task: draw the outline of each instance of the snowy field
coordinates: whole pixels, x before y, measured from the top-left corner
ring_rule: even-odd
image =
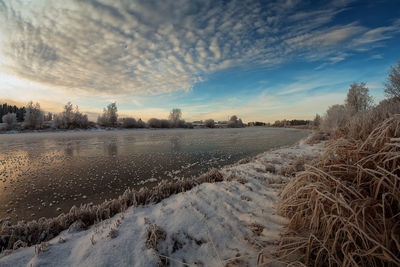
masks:
[[[286,174],[300,163],[308,162],[319,155],[323,150],[323,146],[301,144],[293,147],[274,150],[259,155],[250,160],[227,166],[221,170],[225,181],[218,183],[204,183],[186,192],[171,196],[160,203],[129,208],[124,212],[82,231],[77,223],[47,243],[27,248],[21,248],[12,252],[8,251],[1,253],[0,266],[155,266],[167,263],[173,266],[239,266],[255,266],[260,259],[259,254],[264,249],[264,256],[275,248],[286,220],[275,213],[275,202],[279,192],[289,178],[281,174]],[[263,258],[264,263],[268,262],[268,258]]]
[[[42,217],[53,217],[70,210],[73,205],[78,206],[82,203],[101,203],[106,199],[116,198],[128,188],[139,189],[144,186],[152,187],[162,180],[169,180],[197,176],[212,168],[219,168],[234,163],[243,158],[256,155],[270,149],[294,144],[307,135],[308,131],[289,129],[253,128],[239,129],[199,129],[189,130],[185,129],[153,130],[126,130],[95,132],[72,132],[5,134],[0,135],[0,220],[15,223],[20,220],[37,220]]]

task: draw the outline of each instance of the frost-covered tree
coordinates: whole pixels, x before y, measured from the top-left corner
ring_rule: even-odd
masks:
[[[107,114],[109,122],[111,126],[115,126],[117,125],[118,115],[118,110],[115,102],[110,104],[107,107]]]
[[[161,126],[161,128],[168,128],[172,127],[171,122],[171,121],[165,119],[161,119],[163,120],[160,120]],[[178,124],[179,126],[179,121]]]
[[[17,118],[16,113],[9,113],[3,116],[2,115],[2,119],[3,123],[7,123],[6,124],[7,129],[13,129],[17,123]]]
[[[237,119],[239,118],[235,115],[234,115],[232,116],[231,117],[229,121],[228,120],[227,126],[231,128],[235,128],[244,127],[244,125],[241,119]]]
[[[78,106],[73,106],[71,102],[68,102],[64,107],[64,111],[61,113],[56,115],[55,118],[55,126],[58,128],[64,129],[83,128],[87,128],[89,125],[89,123],[87,115],[81,113],[79,110]]]
[[[321,119],[322,120],[320,115],[318,114],[317,113],[312,123],[314,126],[319,127],[321,123]]]
[[[130,117],[126,118],[123,118],[122,123],[122,127],[125,128],[137,128],[138,126],[137,121],[133,118],[129,118]]]
[[[212,119],[207,119],[209,120],[205,120],[204,125],[206,127],[210,128],[214,128],[215,126],[215,121]]]
[[[143,119],[139,118],[139,120],[137,122],[137,127],[140,128],[145,128],[146,127],[146,123],[141,120]]]
[[[400,98],[400,59],[397,64],[397,66],[392,66],[389,75],[385,84],[385,91],[384,89],[385,95],[389,98],[395,98],[399,100]]]
[[[81,128],[86,128],[90,125],[89,124],[88,118],[86,114],[82,114],[79,110],[77,105],[76,108],[73,114],[72,125],[72,127]]]
[[[34,104],[31,100],[26,107],[26,112],[24,122],[24,127],[27,128],[39,129],[42,126],[44,117],[42,112],[40,108],[40,104],[38,103]]]
[[[73,117],[74,116],[73,113],[73,106],[71,102],[68,102],[64,107],[63,118],[64,116],[65,122],[68,126],[69,125],[72,123]]]
[[[343,129],[343,128],[350,117],[347,109],[344,105],[340,105],[336,104],[328,108],[328,109],[321,124],[321,128],[326,131],[331,132],[335,131],[339,129]]]
[[[107,106],[108,107],[103,109],[103,115],[99,116],[98,118],[98,122],[99,124],[104,126],[115,127],[117,126],[118,118],[118,110],[115,102],[112,103],[111,103]]]
[[[148,122],[148,126],[152,128],[169,128],[171,127],[171,123],[170,121],[165,119],[161,119],[151,118]]]
[[[44,115],[44,121],[52,121],[54,117],[53,113],[49,112],[48,111],[47,115]]]
[[[345,101],[345,106],[351,114],[356,114],[356,113],[368,110],[372,105],[373,100],[371,96],[369,94],[369,90],[364,82],[359,83],[361,84],[354,83],[350,85],[350,88],[347,94],[347,97]]]
[[[161,128],[161,122],[160,120],[155,118],[150,118],[152,119],[149,119],[147,123],[150,128]]]
[[[181,121],[182,113],[181,109],[175,108],[170,112],[169,118],[172,127],[179,127],[180,121]]]

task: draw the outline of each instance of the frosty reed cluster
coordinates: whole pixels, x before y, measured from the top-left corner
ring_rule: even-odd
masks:
[[[395,115],[376,126],[364,140],[360,139],[342,138],[328,141],[326,151],[322,158],[312,166],[306,166],[305,171],[298,173],[295,178],[287,185],[281,194],[280,212],[290,219],[288,227],[292,232],[287,234],[282,240],[280,250],[282,257],[291,262],[295,260],[300,264],[319,266],[323,265],[334,266],[400,266],[400,115]]]
[[[85,228],[97,222],[110,218],[116,214],[125,211],[128,207],[148,204],[149,203],[157,203],[170,196],[178,193],[187,191],[200,184],[205,183],[213,183],[223,181],[223,176],[218,170],[214,169],[196,178],[183,179],[176,181],[163,181],[153,188],[141,188],[138,192],[132,189],[127,189],[122,195],[115,199],[104,202],[98,205],[84,204],[79,207],[73,206],[69,212],[61,214],[55,218],[42,218],[37,221],[35,220],[28,222],[20,221],[15,225],[11,225],[9,221],[3,223],[0,233],[0,250],[9,249],[16,249],[20,247],[29,246],[43,242],[51,239],[57,235],[62,231],[68,229],[73,223],[79,221]]]

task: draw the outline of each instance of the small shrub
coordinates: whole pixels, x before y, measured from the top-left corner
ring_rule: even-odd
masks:
[[[264,229],[264,226],[258,223],[254,222],[255,223],[251,223],[249,226],[250,229],[255,235],[260,236]]]
[[[137,127],[140,128],[145,128],[146,127],[146,123],[144,122],[140,119],[137,121]]]
[[[241,119],[237,119],[239,118],[235,115],[234,116],[233,115],[227,123],[227,126],[230,128],[239,128],[244,127],[244,125]]]
[[[3,123],[6,123],[7,130],[8,128],[9,130],[14,128],[17,123],[17,118],[15,113],[9,113],[5,115],[2,118]]]
[[[215,128],[215,121],[212,119],[207,119],[209,120],[205,120],[204,125],[206,127],[211,128]]]
[[[172,124],[171,124],[169,120],[163,119],[161,120],[160,121],[160,127],[163,128],[170,128]]]
[[[166,237],[166,232],[160,227],[158,225],[149,223],[149,224],[146,229],[146,247],[149,249],[153,249],[157,251],[159,250],[159,247],[162,241],[165,241]]]
[[[334,105],[330,107],[329,107],[325,115],[321,124],[321,129],[324,131],[336,134],[342,130],[345,126],[348,121],[349,117],[349,113],[344,105]]]
[[[111,228],[108,234],[107,233],[107,237],[111,238],[112,239],[117,237],[118,235],[118,230],[115,228]]]
[[[317,144],[323,141],[325,141],[329,139],[329,133],[328,133],[321,131],[315,131],[305,139],[305,144],[311,144],[309,145]]]
[[[161,122],[160,120],[155,118],[151,118],[147,123],[150,128],[161,128]]]
[[[133,118],[124,118],[122,121],[122,127],[125,128],[137,128],[138,126],[138,125],[137,121]]]

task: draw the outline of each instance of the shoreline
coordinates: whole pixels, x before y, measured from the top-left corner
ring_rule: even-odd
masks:
[[[191,224],[185,224],[185,220],[193,220],[193,205],[206,205],[205,218],[213,209],[222,209],[226,206],[219,200],[223,199],[232,207],[239,205],[243,210],[237,214],[235,218],[231,218],[239,225],[229,225],[230,230],[244,227],[259,238],[276,245],[281,228],[286,220],[279,216],[274,214],[275,210],[274,205],[278,192],[283,185],[291,179],[286,176],[301,161],[305,161],[318,156],[323,150],[322,145],[307,145],[301,142],[291,147],[269,150],[250,159],[244,159],[232,165],[226,166],[219,170],[220,178],[215,172],[211,184],[203,174],[204,183],[192,182],[191,187],[174,193],[164,192],[166,189],[171,190],[169,186],[165,186],[158,191],[162,193],[167,197],[152,201],[144,200],[145,205],[132,205],[132,207],[126,207],[122,213],[115,213],[113,217],[109,218],[90,226],[79,226],[89,229],[80,231],[72,230],[70,226],[59,235],[52,236],[50,242],[41,242],[49,245],[51,250],[56,247],[62,249],[62,243],[58,243],[61,238],[72,243],[84,240],[89,241],[88,251],[96,247],[91,238],[98,227],[109,228],[107,236],[103,231],[99,239],[107,248],[107,241],[113,243],[118,240],[118,236],[129,236],[130,232],[119,228],[125,224],[125,218],[135,217],[139,221],[148,215],[137,216],[134,210],[144,210],[144,214],[157,212],[159,215],[152,218],[153,222],[149,224],[137,221],[131,227],[141,226],[136,230],[142,233],[142,240],[150,224],[169,229],[168,223],[172,221],[187,231],[186,227]],[[164,229],[167,240],[167,248],[142,248],[146,241],[142,242],[140,250],[148,258],[142,263],[160,260],[157,250],[166,252],[170,256],[176,254],[169,248],[176,246],[174,239],[183,239],[179,242],[187,244],[191,242],[186,236],[173,237],[176,233],[168,229]],[[0,263],[23,264],[17,259],[38,258],[39,254],[34,251],[35,247],[31,247],[19,249],[6,256],[11,251],[6,251],[1,254]],[[262,210],[260,215],[251,215],[259,218],[254,222],[239,223],[237,218],[245,216],[253,213],[254,208]],[[269,217],[265,218],[266,213],[275,220],[273,229],[266,230],[271,222]],[[182,217],[180,212],[188,212],[188,208],[191,212],[183,216],[184,220],[176,221],[176,217]],[[166,207],[171,210],[170,215],[161,215],[162,211]],[[112,232],[117,236],[113,238],[106,237]],[[208,197],[214,198],[214,203],[206,201]],[[180,203],[181,207],[174,207],[176,201]],[[149,256],[149,253],[158,256],[154,258]],[[180,187],[191,186],[180,183]],[[199,194],[207,197],[198,199]],[[128,262],[121,262],[122,265],[129,265]],[[194,256],[188,251],[186,256]],[[224,215],[218,219],[224,221]],[[132,263],[139,263],[136,258]],[[180,251],[182,255],[184,244]],[[84,209],[91,209],[84,205]],[[266,201],[272,205],[266,205]],[[107,260],[103,259],[105,265]],[[225,215],[229,218],[233,216]],[[260,220],[261,216],[265,220]],[[21,257],[15,256],[21,254]]]
[[[315,130],[310,128],[290,127],[276,127],[254,126],[246,126],[244,127],[239,127],[235,128],[227,127],[216,127],[212,128],[204,127],[182,128],[104,128],[98,127],[100,128],[76,129],[49,129],[27,130],[0,130],[0,135],[9,135],[31,133],[74,133],[97,132],[102,132],[123,131],[143,131],[147,130],[151,131],[168,130],[199,130],[204,129],[204,130],[227,129],[240,129],[255,128],[278,129],[287,129],[300,130],[311,131]]]

